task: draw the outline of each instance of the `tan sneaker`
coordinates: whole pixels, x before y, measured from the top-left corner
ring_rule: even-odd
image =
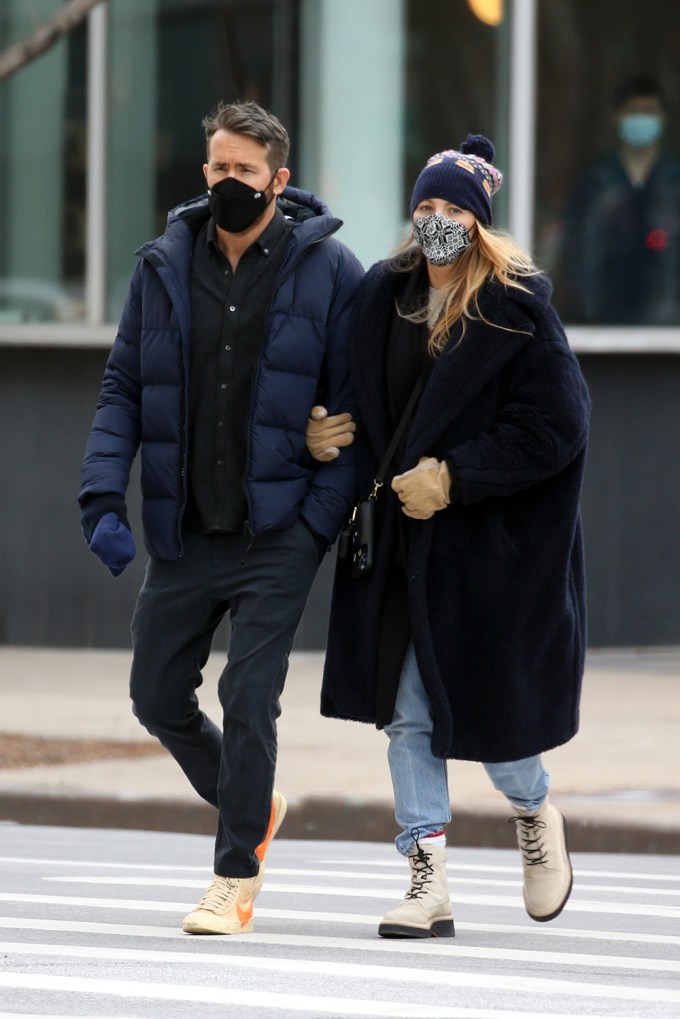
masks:
[[[253,878],[238,879],[215,875],[212,882],[195,909],[184,918],[183,925],[184,932],[192,934],[216,934],[221,935],[247,933],[253,931],[253,917],[252,892]]]
[[[377,931],[380,936],[390,938],[454,937],[455,931],[446,872],[446,847],[442,845],[428,848],[426,839],[420,842],[416,841],[416,847],[408,858],[411,874],[411,885],[400,905],[384,916]]]
[[[530,917],[539,922],[549,921],[558,916],[566,904],[572,889],[573,877],[567,842],[567,824],[562,814],[546,799],[539,809],[533,812],[521,810],[511,819],[516,825],[517,839],[523,862],[524,878],[523,896],[526,910]]]
[[[275,790],[272,799],[272,805],[269,826],[264,840],[256,849],[256,854],[260,863],[258,874],[253,880],[252,899],[256,898],[262,887],[265,875],[265,855],[269,844],[276,835],[285,816],[287,808],[287,803],[283,796]]]

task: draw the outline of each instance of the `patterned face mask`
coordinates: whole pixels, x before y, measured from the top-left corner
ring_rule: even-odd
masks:
[[[416,242],[421,249],[427,261],[434,265],[441,266],[452,264],[465,250],[471,243],[468,231],[460,222],[452,220],[438,212],[414,220],[413,230]]]

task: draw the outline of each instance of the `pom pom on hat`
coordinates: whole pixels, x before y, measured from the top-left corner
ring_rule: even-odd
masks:
[[[474,155],[479,157],[487,163],[492,163],[495,155],[495,148],[493,144],[489,139],[482,135],[468,134],[464,141],[460,145],[460,153]]]
[[[495,154],[494,144],[483,135],[468,134],[458,150],[448,149],[431,156],[416,182],[410,202],[411,216],[419,203],[428,198],[441,198],[471,211],[484,225],[490,225],[492,220],[491,199],[502,184],[502,175],[491,163]]]

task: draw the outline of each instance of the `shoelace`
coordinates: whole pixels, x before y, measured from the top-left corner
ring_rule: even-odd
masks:
[[[211,884],[199,902],[197,909],[205,909],[211,911],[216,911],[232,904],[238,893],[238,879],[215,876]]]
[[[540,829],[546,829],[546,824],[535,816],[517,815],[509,819],[511,823],[519,822],[521,826],[521,838],[522,842],[520,847],[527,865],[534,866],[545,864],[547,860],[547,853],[540,839]]]
[[[415,873],[412,878],[412,883],[410,889],[406,894],[405,899],[416,899],[425,893],[425,885],[429,883],[434,872],[434,868],[430,862],[432,854],[427,853],[422,847],[417,839],[414,838],[416,849],[414,864]]]

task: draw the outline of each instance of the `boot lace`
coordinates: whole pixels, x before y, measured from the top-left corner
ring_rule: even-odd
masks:
[[[412,881],[411,886],[405,896],[405,900],[410,900],[417,899],[426,893],[426,885],[429,884],[434,873],[434,868],[431,862],[432,854],[425,851],[421,845],[417,838],[417,832],[412,832],[416,848],[416,852],[411,854],[410,859],[412,863]]]
[[[548,858],[541,837],[542,832],[546,827],[546,823],[533,815],[516,815],[509,819],[510,823],[520,822],[520,849],[527,866],[535,866],[545,864]]]
[[[239,886],[238,879],[232,878],[227,878],[215,875],[211,884],[204,894],[196,908],[213,912],[217,912],[231,906],[237,896]]]

